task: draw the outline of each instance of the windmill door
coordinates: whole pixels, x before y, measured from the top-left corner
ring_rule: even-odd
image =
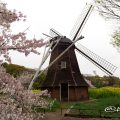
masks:
[[[68,101],[68,83],[61,83],[61,88],[60,93],[61,91],[61,95],[60,98],[61,96],[61,101]]]

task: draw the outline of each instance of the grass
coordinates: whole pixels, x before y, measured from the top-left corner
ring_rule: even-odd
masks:
[[[42,108],[38,106],[32,106],[32,109],[37,112],[45,112],[43,111],[48,112],[53,112],[60,108],[60,102],[55,99],[49,98],[50,97],[45,97],[43,98],[47,100],[49,104],[47,108]],[[38,93],[42,91],[40,90],[34,90],[36,89],[32,90],[33,93]]]
[[[40,90],[34,90],[36,89],[32,90],[33,93],[38,93],[42,91]]]
[[[101,114],[107,116],[117,116],[119,115],[120,117],[120,112],[108,113],[105,112],[105,108],[109,106],[111,106],[120,107],[120,88],[106,87],[102,88],[99,88],[89,89],[90,100],[89,101],[77,102],[68,102],[60,103],[59,101],[51,99],[48,98],[49,105],[47,109],[45,109],[45,111],[49,112],[53,112],[61,108],[66,109],[66,108],[70,108],[71,110],[70,109],[70,114],[74,114],[87,115],[99,116]],[[42,111],[43,111],[43,109],[39,108],[37,108],[37,112]],[[40,92],[35,90],[35,91],[32,92]],[[72,109],[71,107],[72,105]]]
[[[60,108],[60,102],[55,99],[51,99],[51,98],[44,97],[44,99],[48,100],[49,104],[47,108],[42,108],[38,106],[33,106],[34,111],[39,112],[54,112],[58,109]]]
[[[120,97],[109,97],[109,98],[101,98],[101,99],[96,99],[95,101],[90,102],[86,103],[86,105],[89,105],[89,107],[91,107],[91,110],[93,108],[93,109],[104,110],[104,108],[108,107],[108,106],[115,106],[118,107],[120,105]],[[93,107],[94,107],[94,108]]]
[[[113,117],[118,116],[120,117],[120,111],[118,112],[105,112],[105,108],[109,106],[111,106],[120,107],[120,88],[117,88],[107,87],[105,88],[99,88],[89,89],[89,93],[92,100],[90,100],[88,101],[75,103],[70,111],[70,114],[75,114],[86,115],[90,115],[99,116],[101,114],[105,116],[109,116]]]
[[[117,117],[119,116],[120,118],[120,111],[118,112],[111,112],[113,113],[109,112],[105,112],[105,108],[109,106],[111,106],[120,107],[120,97],[108,97],[110,98],[105,98],[97,99],[93,101],[87,102],[81,102],[74,104],[72,108],[69,113],[69,114],[84,115],[100,116],[100,114],[104,115],[105,116],[113,117]]]

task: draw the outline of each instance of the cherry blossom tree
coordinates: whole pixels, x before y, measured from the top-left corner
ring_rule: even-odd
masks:
[[[11,24],[15,22],[21,21],[25,21],[26,20],[26,16],[24,15],[20,12],[18,12],[15,10],[12,11],[7,9],[6,4],[2,3],[0,3],[0,56],[6,59],[4,60],[7,61],[11,62],[11,59],[9,55],[9,51],[12,50],[16,50],[16,51],[24,53],[26,56],[32,52],[36,54],[40,54],[39,53],[36,49],[37,48],[39,48],[46,44],[43,40],[43,39],[38,40],[34,38],[32,39],[27,39],[26,34],[26,30],[22,32],[16,33],[18,34],[13,34],[11,28]],[[2,58],[1,61],[2,63]]]
[[[39,92],[40,93],[33,93],[32,91],[24,89],[24,87],[20,81],[20,78],[15,78],[6,72],[5,68],[4,67],[0,65],[0,120],[39,120],[41,116],[41,114],[36,112],[33,108],[33,106],[39,106],[43,108],[46,108],[48,105],[48,101],[41,96],[48,96],[48,92],[47,90]],[[24,32],[20,32],[17,34],[12,34],[11,28],[11,24],[14,22],[17,22],[22,20],[25,21],[26,17],[20,12],[18,12],[15,10],[12,11],[7,9],[6,4],[2,3],[0,3],[0,60],[1,58],[0,63],[4,62],[2,61],[4,60],[10,62],[11,62],[11,59],[9,55],[9,51],[11,50],[15,50],[19,52],[24,53],[26,56],[32,52],[36,54],[39,54],[39,52],[35,49],[41,47],[46,44],[42,39],[38,40],[34,38],[35,39],[28,40],[30,39],[27,39],[25,31]],[[22,76],[22,79],[28,79],[26,80],[32,79],[28,76],[30,78],[23,78]]]
[[[29,90],[25,90],[20,81],[19,81],[10,75],[11,74],[6,73],[5,68],[1,67],[0,68],[0,96],[1,94],[0,101],[0,119],[3,120],[9,120],[11,118],[13,120],[17,119],[18,120],[29,120],[40,119],[41,115],[42,114],[35,113],[34,108],[33,110],[32,106],[38,106],[44,108],[46,108],[48,106],[48,102],[42,97],[40,96],[48,96],[48,91],[46,90],[39,93],[33,93],[33,92]]]
[[[30,73],[24,72],[19,76],[17,76],[17,80],[21,82],[21,83],[24,87],[24,89],[28,89],[28,87],[35,73],[35,70],[34,73]]]

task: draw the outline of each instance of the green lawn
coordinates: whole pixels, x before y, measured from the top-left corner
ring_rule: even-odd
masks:
[[[118,112],[105,112],[105,108],[109,106],[113,106],[117,107],[115,108],[120,107],[120,88],[117,88],[108,87],[104,88],[99,88],[89,89],[90,99],[89,101],[77,102],[73,104],[72,103],[72,107],[70,111],[69,110],[69,114],[86,115],[90,115],[99,116],[101,114],[103,116],[113,116],[111,117],[119,116],[120,118],[120,111]]]
[[[120,116],[120,111],[118,112],[105,112],[105,108],[109,106],[113,106],[117,107],[115,108],[120,107],[120,88],[104,87],[106,88],[99,88],[89,89],[90,100],[81,102],[68,102],[60,103],[59,101],[51,99],[48,98],[49,104],[48,109],[47,107],[46,112],[51,112],[52,110],[52,112],[57,110],[61,108],[65,109],[69,109],[68,112],[69,110],[68,114],[79,115],[87,115],[100,116],[98,115],[105,116],[110,116],[115,117]],[[37,111],[42,111],[41,108],[37,108]],[[118,120],[116,119],[114,118],[114,120]]]
[[[89,115],[100,115],[100,113],[101,111],[101,114],[106,115],[112,116],[110,115],[114,116],[112,115],[119,116],[120,116],[120,111],[118,112],[111,112],[113,113],[109,112],[105,112],[105,108],[109,106],[111,106],[120,107],[120,97],[108,97],[110,98],[106,98],[98,99],[86,102],[80,102],[73,105],[72,109],[76,109],[78,111],[79,109],[80,113],[80,114]]]

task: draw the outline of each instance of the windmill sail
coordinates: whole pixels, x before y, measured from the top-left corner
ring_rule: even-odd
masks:
[[[113,74],[117,68],[117,67],[112,64],[99,56],[94,53],[85,47],[83,45],[79,44],[79,49],[77,46],[76,49],[77,51],[89,60],[98,67],[109,75],[113,75]]]
[[[49,33],[52,37],[61,36],[63,35],[61,34],[57,31],[55,29],[51,28]]]
[[[73,40],[78,39],[80,36],[82,30],[85,24],[89,17],[91,12],[92,12],[93,8],[93,5],[87,4],[86,5],[83,10],[79,17],[78,18],[75,25],[74,26],[70,34],[70,35],[72,39]]]
[[[44,69],[41,73],[40,71],[42,66],[45,62],[49,56],[50,54],[56,47],[60,41],[61,37],[57,40],[57,41],[55,45],[54,46],[55,47],[52,47],[53,45],[53,41],[48,45],[49,47],[46,53],[46,47],[44,53],[43,52],[43,57],[39,67],[34,76],[29,86],[29,89],[31,89],[33,84],[38,76],[39,75],[39,71],[41,75],[44,71]],[[46,46],[47,48],[47,45]],[[50,51],[50,49],[51,49],[51,50]]]

